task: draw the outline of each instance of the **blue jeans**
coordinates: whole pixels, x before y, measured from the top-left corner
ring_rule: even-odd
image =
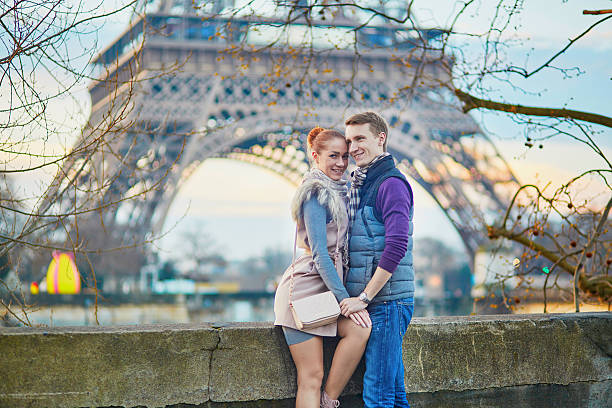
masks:
[[[410,408],[406,395],[404,381],[404,369],[402,351],[402,343],[404,335],[411,320],[414,308],[413,299],[399,299],[396,300],[372,304],[367,308],[373,324],[371,334],[365,352],[365,362],[366,366],[363,385],[363,392],[364,408],[392,408],[397,407]]]

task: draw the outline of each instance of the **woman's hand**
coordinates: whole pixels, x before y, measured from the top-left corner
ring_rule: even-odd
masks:
[[[364,309],[354,313],[350,314],[349,317],[353,322],[362,327],[367,328],[372,327],[372,324],[368,311]]]
[[[345,317],[349,317],[350,314],[363,310],[367,307],[367,304],[356,297],[352,297],[350,298],[346,298],[341,301],[339,305],[340,305],[341,312]]]

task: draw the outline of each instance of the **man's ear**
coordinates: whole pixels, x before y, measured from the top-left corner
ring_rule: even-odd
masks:
[[[387,136],[385,132],[380,132],[379,135],[379,145],[384,145]]]

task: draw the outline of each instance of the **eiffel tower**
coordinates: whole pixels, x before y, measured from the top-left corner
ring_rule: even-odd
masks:
[[[398,25],[368,25],[356,31],[358,47],[350,44],[340,47],[313,41],[308,48],[290,45],[308,30],[345,34],[361,23],[340,13],[327,18],[311,19],[305,14],[287,23],[282,17],[259,18],[221,13],[229,2],[216,2],[211,9],[195,12],[191,1],[157,1],[155,8],[133,19],[128,28],[99,54],[94,61],[102,74],[89,88],[93,106],[88,127],[74,148],[103,140],[93,156],[73,154],[55,178],[46,204],[85,211],[93,206],[99,209],[81,220],[81,229],[89,228],[88,234],[123,234],[122,242],[137,241],[161,232],[172,201],[195,169],[208,158],[227,158],[261,165],[297,184],[308,166],[303,147],[304,135],[314,126],[343,128],[343,119],[352,113],[367,110],[379,111],[391,124],[388,148],[411,181],[420,184],[435,200],[460,235],[471,258],[487,238],[482,226],[507,208],[506,189],[518,186],[515,178],[493,144],[470,116],[460,112],[457,101],[439,85],[451,81],[442,64],[453,65],[435,52],[416,48],[417,42],[433,42],[443,33],[438,29],[417,30]],[[289,27],[282,46],[261,47],[265,32]],[[77,186],[78,194],[60,194],[68,186]]]

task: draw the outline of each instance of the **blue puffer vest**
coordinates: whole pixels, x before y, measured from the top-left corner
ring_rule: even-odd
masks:
[[[387,156],[368,169],[367,176],[361,191],[362,195],[355,219],[351,227],[351,235],[349,243],[350,259],[350,267],[345,280],[345,285],[348,292],[352,297],[358,296],[365,288],[375,272],[385,246],[385,229],[381,215],[376,210],[376,200],[379,188],[382,182],[390,177],[396,177],[404,181],[412,197],[412,189],[403,174],[396,168],[392,156]],[[409,215],[409,239],[406,253],[389,280],[372,301],[373,303],[406,298],[412,298],[414,294],[414,275],[412,251],[413,245],[413,205],[411,205]]]

